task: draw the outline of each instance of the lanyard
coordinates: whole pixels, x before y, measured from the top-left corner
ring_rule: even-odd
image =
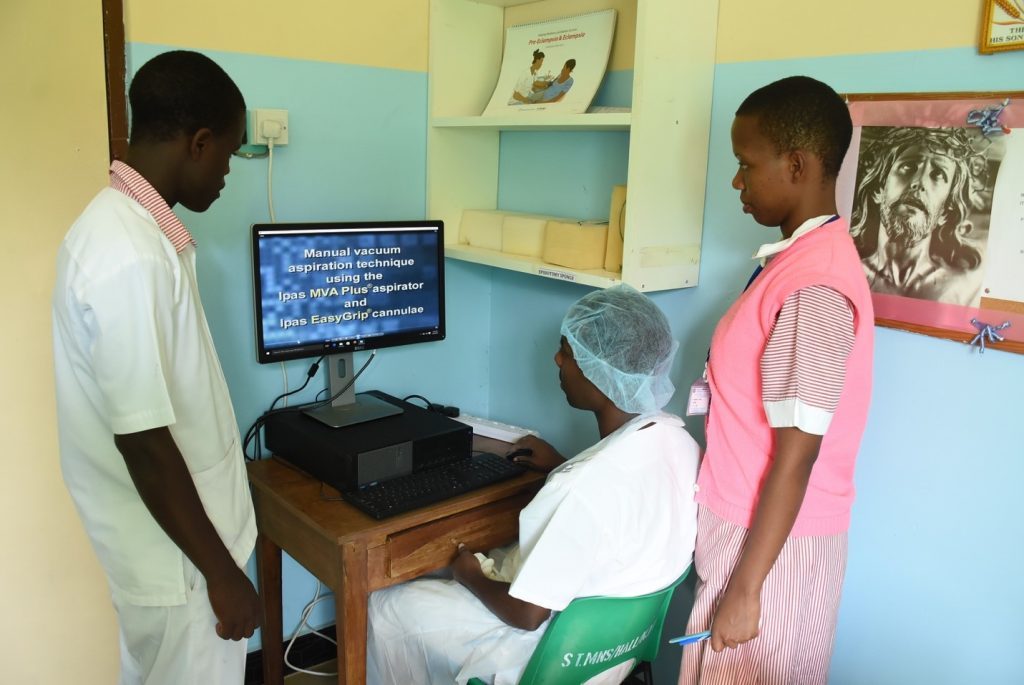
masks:
[[[753,271],[746,284],[743,290],[744,293],[751,285],[764,268],[762,264],[758,264]],[[710,346],[706,356],[706,361],[703,376],[705,381],[707,378],[707,364],[710,359]]]
[[[744,293],[752,284],[758,275],[760,274],[764,267],[760,264],[758,264],[755,269],[754,269],[743,290]]]

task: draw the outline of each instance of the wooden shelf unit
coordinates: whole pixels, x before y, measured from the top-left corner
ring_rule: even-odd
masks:
[[[439,117],[432,120],[431,125],[436,128],[460,128],[493,129],[500,131],[550,131],[554,130],[565,131],[571,130],[612,131],[630,130],[631,113],[592,113],[563,115],[525,112],[516,116],[489,117],[475,116],[453,117]]]
[[[528,4],[522,0],[430,0],[429,104],[427,194],[429,216],[445,220],[447,257],[604,288],[622,281],[646,292],[696,286],[698,281],[719,0],[689,3],[672,0],[636,0],[636,26],[617,23],[616,42],[625,31],[634,33],[632,111],[568,115],[530,112],[500,117],[479,117],[489,100],[501,66],[506,7]],[[502,131],[625,131],[630,134],[622,273],[573,271],[531,259],[468,246],[459,238],[462,209],[501,209],[497,206],[500,135]],[[546,20],[601,8],[586,0],[538,0],[531,3]]]

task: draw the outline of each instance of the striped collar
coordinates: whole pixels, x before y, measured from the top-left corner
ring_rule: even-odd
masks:
[[[173,212],[168,204],[145,178],[134,169],[121,161],[115,160],[110,166],[110,181],[111,187],[139,203],[153,218],[179,255],[190,242],[195,247],[196,242],[189,231]]]
[[[808,219],[795,230],[789,238],[774,243],[764,244],[752,255],[752,259],[760,260],[761,264],[764,265],[769,257],[773,256],[783,251],[795,242],[800,237],[826,224],[838,219],[838,215],[823,215]]]

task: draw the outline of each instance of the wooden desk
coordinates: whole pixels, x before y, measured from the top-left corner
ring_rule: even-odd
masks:
[[[473,550],[485,550],[517,540],[519,513],[543,483],[544,475],[533,472],[421,509],[378,522],[344,502],[323,499],[338,493],[321,483],[282,461],[271,459],[247,464],[259,531],[257,554],[260,592],[265,612],[262,635],[264,685],[280,685],[283,681],[281,553],[283,549],[335,593],[338,672],[338,683],[361,684],[365,682],[368,593],[447,566],[456,552],[452,540],[466,543]],[[503,454],[507,444],[475,437],[474,448]]]

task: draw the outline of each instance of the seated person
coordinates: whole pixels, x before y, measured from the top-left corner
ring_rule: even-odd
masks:
[[[682,575],[692,561],[696,529],[695,485],[699,449],[677,416],[660,411],[675,391],[668,375],[677,346],[664,314],[645,296],[626,285],[588,293],[571,307],[562,322],[560,346],[554,357],[562,389],[570,406],[594,412],[601,441],[566,461],[547,443],[530,435],[513,446],[532,448],[532,454],[515,459],[529,467],[550,471],[546,483],[520,515],[519,544],[492,552],[484,564],[465,547],[453,541],[452,579],[422,579],[375,592],[369,597],[367,683],[411,685],[463,683],[476,676],[498,685],[517,683],[553,612],[562,611],[574,598],[588,596],[636,596],[665,588]],[[632,665],[623,664],[602,675],[602,682],[620,683]]]
[[[529,96],[529,103],[553,103],[560,102],[573,85],[573,79],[571,74],[576,65],[576,59],[569,59],[565,63],[561,71],[557,77],[546,83],[544,88],[536,91]]]

